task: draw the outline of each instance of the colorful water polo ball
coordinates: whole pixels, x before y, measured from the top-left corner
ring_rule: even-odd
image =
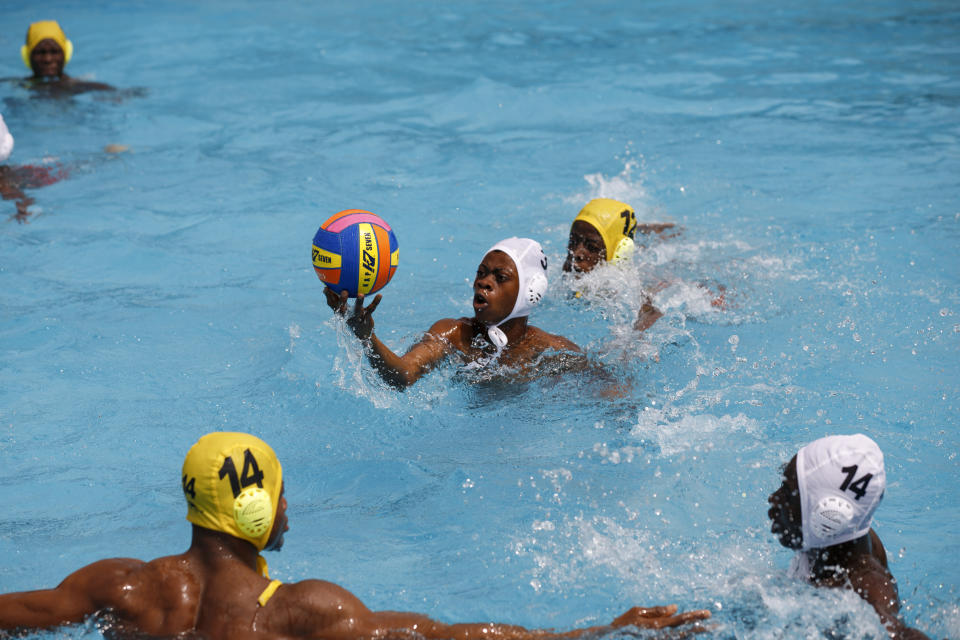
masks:
[[[314,268],[320,280],[337,293],[346,290],[349,297],[354,298],[359,294],[372,294],[383,288],[394,275],[398,264],[398,242],[390,226],[377,215],[365,210],[352,209],[342,211],[332,216],[323,223],[314,236],[312,254]]]

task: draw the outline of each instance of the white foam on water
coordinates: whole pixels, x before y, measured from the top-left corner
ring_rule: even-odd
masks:
[[[590,200],[596,198],[609,198],[628,203],[634,208],[639,221],[652,221],[650,217],[653,213],[649,204],[649,194],[643,183],[642,159],[628,158],[619,174],[609,177],[601,173],[585,174],[584,178],[588,185],[588,191],[581,193],[577,193],[563,198],[563,202],[570,205],[578,210]],[[638,171],[639,175],[635,177],[634,171]]]

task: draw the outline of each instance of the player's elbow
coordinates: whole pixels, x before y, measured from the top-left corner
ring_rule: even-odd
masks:
[[[381,376],[388,385],[402,392],[414,384],[420,377],[421,373],[407,368],[397,368],[382,371]]]

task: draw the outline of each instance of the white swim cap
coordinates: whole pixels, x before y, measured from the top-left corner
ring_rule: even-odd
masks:
[[[519,282],[519,290],[513,309],[509,315],[495,325],[488,328],[488,336],[500,352],[507,343],[507,338],[499,326],[511,319],[529,315],[535,305],[539,303],[548,289],[547,270],[547,259],[540,244],[533,239],[512,237],[497,243],[487,251],[485,255],[495,251],[501,251],[510,257],[516,266]]]
[[[802,516],[802,548],[806,550],[831,546],[859,538],[869,532],[873,515],[885,491],[885,472],[882,452],[873,440],[862,434],[846,436],[830,436],[819,439],[800,449],[797,455],[797,474]]]
[[[14,145],[14,140],[7,127],[3,119],[2,114],[0,114],[0,162],[6,161],[13,151]]]

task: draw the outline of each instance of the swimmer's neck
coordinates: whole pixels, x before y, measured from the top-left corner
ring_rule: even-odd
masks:
[[[255,546],[251,543],[228,534],[203,528],[197,525],[192,525],[192,535],[191,546],[186,554],[201,557],[204,563],[233,562],[240,562],[256,572],[258,552]]]
[[[854,559],[860,556],[872,554],[872,546],[871,537],[869,533],[856,539],[832,546],[812,549],[808,552],[810,559],[811,573],[816,581],[827,581],[838,578],[842,578]]]
[[[33,82],[42,84],[49,83],[56,83],[69,80],[69,75],[62,73],[54,76],[31,76],[30,78]]]
[[[528,316],[520,316],[522,317],[513,318],[499,325],[500,330],[505,334],[508,340],[505,350],[510,350],[511,347],[521,343],[526,335],[528,327]],[[488,342],[490,342],[487,332],[487,325],[480,324],[482,331],[477,332]]]

